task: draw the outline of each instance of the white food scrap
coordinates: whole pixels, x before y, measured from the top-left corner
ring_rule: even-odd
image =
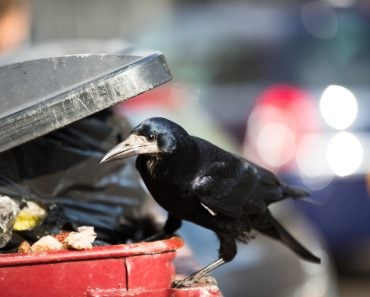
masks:
[[[42,237],[31,246],[31,251],[34,252],[40,252],[56,250],[63,250],[64,248],[62,243],[61,243],[55,238],[52,236],[48,235]]]
[[[94,227],[88,226],[82,226],[78,228],[78,232],[72,232],[65,238],[64,243],[70,248],[76,249],[79,250],[90,249],[92,248],[92,244],[95,240],[97,235],[94,230]]]

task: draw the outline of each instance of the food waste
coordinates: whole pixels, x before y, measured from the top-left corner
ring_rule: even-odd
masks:
[[[97,235],[94,230],[94,227],[88,226],[82,226],[77,228],[78,232],[62,232],[58,234],[54,235],[47,235],[42,237],[37,241],[31,245],[28,241],[23,241],[18,248],[18,252],[21,253],[42,252],[60,250],[80,250],[91,249],[95,240]]]
[[[93,226],[74,226],[67,231],[63,227],[66,222],[64,215],[61,209],[54,205],[47,206],[35,201],[27,200],[23,200],[19,201],[0,194],[0,248],[5,247],[12,238],[15,233],[26,235],[27,234],[32,236],[25,236],[24,240],[15,245],[15,249],[20,253],[39,252],[58,250],[80,250],[91,249],[97,236]]]

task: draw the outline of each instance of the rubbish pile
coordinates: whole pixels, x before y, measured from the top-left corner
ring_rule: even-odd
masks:
[[[150,205],[151,201],[141,186],[132,160],[103,166],[98,163],[106,151],[120,141],[123,135],[128,134],[130,128],[123,118],[110,111],[104,111],[86,118],[0,154],[0,253],[38,251],[68,249],[88,249],[95,245],[117,244],[136,241],[155,233],[157,229],[154,223],[153,209]]]
[[[0,248],[4,247],[12,240],[13,231],[29,232],[41,225],[47,216],[47,212],[43,207],[32,201],[25,201],[22,208],[18,203],[7,196],[0,195]],[[17,249],[18,253],[40,252],[54,250],[60,250],[71,249],[78,250],[91,249],[97,235],[92,226],[82,226],[77,228],[77,232],[63,232],[53,235],[45,235],[33,243],[25,240],[20,243]]]

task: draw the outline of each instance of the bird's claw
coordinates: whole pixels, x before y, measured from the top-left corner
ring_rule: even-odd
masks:
[[[172,284],[172,288],[182,288],[191,287],[195,282],[194,280],[188,279],[186,277],[186,279],[174,281]]]
[[[181,280],[177,280],[173,282],[172,287],[175,288],[187,288],[192,286],[196,284],[204,284],[213,285],[217,286],[217,282],[214,277],[208,275],[200,276],[194,275],[190,275],[190,276],[186,278]]]

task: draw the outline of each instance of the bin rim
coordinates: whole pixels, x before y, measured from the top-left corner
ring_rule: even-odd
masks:
[[[0,268],[5,267],[25,265],[30,265],[45,264],[74,261],[87,260],[100,260],[110,258],[122,258],[134,256],[158,254],[162,253],[171,252],[181,248],[184,244],[183,240],[179,237],[175,236],[168,239],[149,242],[144,242],[128,244],[123,244],[104,246],[93,247],[92,249],[77,251],[65,250],[42,252],[18,253],[4,254],[0,255]]]

